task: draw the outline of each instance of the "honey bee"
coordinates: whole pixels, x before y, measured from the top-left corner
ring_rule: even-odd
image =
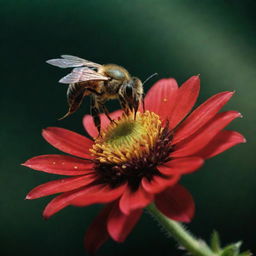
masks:
[[[67,55],[61,55],[61,58],[48,60],[47,63],[61,68],[73,68],[73,70],[67,75],[59,80],[60,83],[69,85],[67,91],[67,99],[69,107],[68,111],[61,119],[63,119],[69,116],[78,110],[85,96],[91,96],[91,105],[90,110],[95,124],[100,134],[101,124],[99,115],[103,112],[108,118],[111,121],[108,110],[105,105],[106,101],[113,99],[118,99],[122,108],[125,112],[134,111],[135,116],[141,102],[144,109],[143,93],[143,85],[140,79],[130,75],[126,69],[118,65],[112,64],[101,65],[75,56]]]

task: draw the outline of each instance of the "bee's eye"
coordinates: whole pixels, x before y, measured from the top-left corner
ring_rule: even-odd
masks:
[[[124,72],[121,71],[116,69],[108,69],[106,72],[107,75],[115,79],[120,80],[125,79],[125,75]]]

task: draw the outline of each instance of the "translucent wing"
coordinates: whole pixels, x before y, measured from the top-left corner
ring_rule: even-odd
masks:
[[[109,78],[105,76],[101,75],[93,70],[90,69],[86,67],[83,67],[79,68],[74,68],[71,73],[60,79],[59,82],[65,84],[77,83],[80,82],[94,80],[108,80]]]
[[[53,59],[45,61],[47,62],[47,63],[52,65],[55,66],[62,68],[77,67],[84,66],[84,63],[82,61],[74,60],[62,59],[58,58],[60,59]]]
[[[62,58],[55,59],[51,59],[46,61],[47,63],[52,65],[55,66],[62,68],[77,67],[85,66],[90,67],[98,68],[102,65],[92,62],[88,61],[78,57],[70,55],[61,55]]]
[[[70,55],[61,55],[62,58],[72,60],[80,61],[84,61],[85,60],[81,58],[76,56]]]
[[[62,58],[69,60],[78,61],[82,61],[84,65],[84,66],[91,67],[99,68],[102,65],[86,60],[76,56],[68,55],[61,55]]]

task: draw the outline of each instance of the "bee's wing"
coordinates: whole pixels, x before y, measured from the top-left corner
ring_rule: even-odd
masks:
[[[76,56],[68,55],[61,55],[62,58],[72,61],[72,60],[75,61],[79,61],[83,62],[83,65],[89,67],[99,68],[102,65],[86,60]]]
[[[102,65],[95,63],[91,62],[75,56],[69,55],[61,55],[62,58],[55,59],[51,59],[46,61],[47,63],[52,65],[55,66],[62,68],[77,67],[85,66],[90,67],[98,68]]]
[[[62,58],[70,60],[83,61],[85,60],[81,58],[76,56],[70,55],[61,55]]]
[[[109,78],[98,73],[86,67],[82,67],[80,68],[74,68],[71,73],[60,79],[59,82],[65,84],[77,83],[80,82],[94,80],[108,80]]]
[[[45,61],[47,62],[47,63],[52,65],[55,66],[62,68],[77,67],[84,66],[84,63],[82,61],[76,60],[63,59],[59,58],[60,59],[53,59]]]

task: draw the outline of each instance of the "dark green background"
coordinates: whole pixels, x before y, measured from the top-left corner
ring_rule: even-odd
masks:
[[[155,1],[151,0],[137,1],[120,0],[92,1],[87,0],[73,1],[6,0],[0,2],[1,46],[0,50],[1,76],[1,86],[0,101],[1,120],[0,139],[1,143],[0,204],[0,251],[1,255],[25,255],[30,256],[49,255],[85,255],[82,242],[84,233],[100,206],[81,208],[67,208],[48,221],[41,219],[41,211],[50,198],[31,201],[24,201],[26,193],[37,185],[56,178],[56,176],[30,170],[18,165],[33,156],[58,152],[43,140],[40,134],[42,128],[49,126],[58,126],[84,133],[81,121],[84,114],[88,113],[89,105],[87,99],[79,111],[71,117],[63,121],[56,120],[66,112],[66,87],[57,83],[58,79],[66,74],[66,70],[57,69],[46,64],[45,60],[64,54],[73,54],[100,63],[116,63],[124,66],[133,74],[144,80],[147,76],[155,72],[159,72],[159,77],[174,77],[181,83],[194,74],[201,74],[202,86],[199,102],[203,101],[215,93],[226,90],[236,90],[236,94],[224,109],[240,110],[245,118],[234,121],[230,127],[241,132],[247,137],[248,143],[236,147],[208,161],[199,172],[185,177],[182,181],[194,196],[197,207],[196,215],[189,227],[195,235],[207,239],[213,229],[219,230],[225,243],[244,239],[244,249],[255,250],[256,206],[255,140],[256,110],[255,97],[256,79],[256,67],[255,6],[254,1],[187,1]],[[164,234],[150,217],[146,213],[124,244],[107,243],[100,251],[100,255],[183,255],[182,251],[176,250],[176,244]],[[146,91],[152,85],[152,81],[145,86]],[[111,107],[116,108],[119,104],[111,103]]]

